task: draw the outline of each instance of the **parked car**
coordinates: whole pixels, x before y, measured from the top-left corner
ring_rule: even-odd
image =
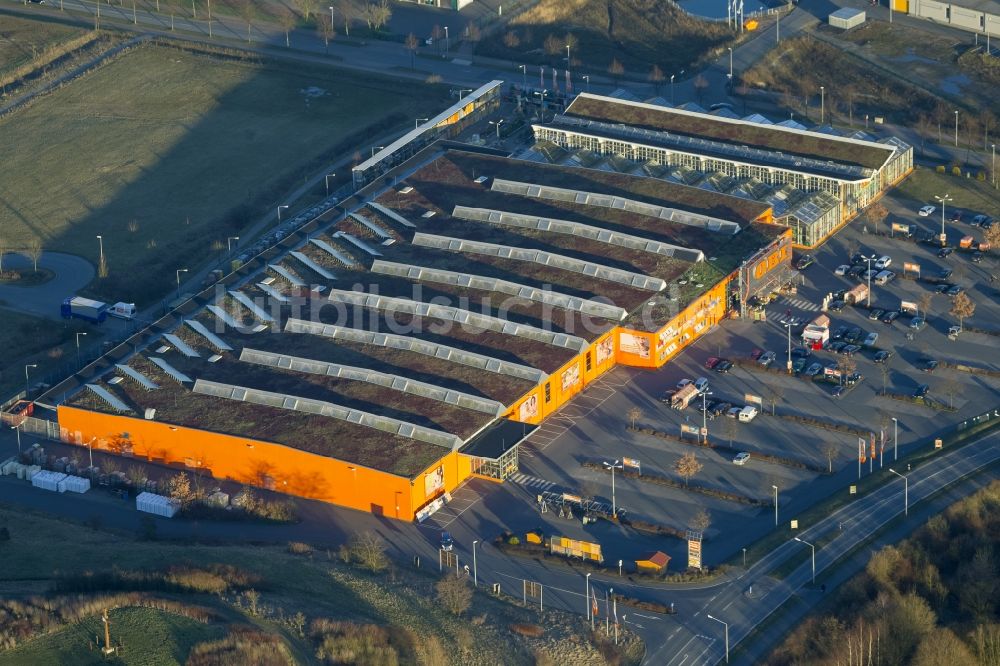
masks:
[[[831,336],[833,340],[841,340],[845,336],[849,329],[847,326],[842,325],[835,328]]]
[[[726,411],[726,416],[730,418],[737,418],[743,409],[743,407],[735,406]]]
[[[835,275],[842,276],[846,275],[847,271],[850,270],[851,266],[846,264],[844,265],[839,265],[834,271]]]
[[[809,377],[814,377],[819,374],[823,370],[823,366],[819,363],[812,363],[805,372],[805,375]]]
[[[961,221],[963,216],[961,212],[959,211],[954,211],[951,217],[951,221],[954,222],[959,222]]]
[[[848,386],[854,385],[858,383],[864,379],[863,375],[859,373],[855,372],[847,376],[844,381]]]
[[[795,268],[798,270],[802,270],[813,264],[815,260],[812,255],[808,254],[802,256],[795,262]]]
[[[983,253],[980,251],[976,251],[972,253],[970,260],[974,263],[978,263],[982,262],[983,258]]]
[[[955,296],[963,292],[964,288],[959,285],[951,285],[944,293],[950,296]]]
[[[805,358],[798,358],[793,361],[792,368],[793,372],[797,374],[802,372],[805,367],[807,362]]]
[[[719,363],[721,359],[717,357],[711,355],[706,361],[704,365],[706,369],[712,369]]]
[[[891,257],[884,255],[876,260],[874,265],[876,269],[883,270],[888,268],[891,263]]]
[[[840,352],[840,353],[844,355],[851,356],[861,350],[861,346],[855,344],[851,344],[844,347]]]
[[[850,329],[848,333],[844,336],[844,340],[851,344],[855,343],[865,335],[861,328],[855,326]]]
[[[941,258],[946,258],[954,252],[954,248],[950,247],[942,247],[936,255]]]
[[[741,422],[750,422],[756,417],[758,413],[758,409],[752,405],[748,405],[743,407],[740,411],[738,415],[738,420]]]
[[[762,366],[767,367],[774,362],[776,358],[776,354],[772,351],[767,351],[760,355],[756,362]]]
[[[668,404],[668,405],[672,403],[672,398],[678,392],[672,389],[666,391],[661,395],[660,400],[662,402]]]
[[[930,205],[925,205],[919,209],[918,214],[923,217],[927,217],[934,213],[937,207]]]
[[[877,332],[872,332],[867,335],[862,344],[862,345],[866,347],[870,347],[874,346],[877,342],[879,335]]]
[[[846,391],[846,387],[842,385],[837,385],[832,389],[831,396],[834,398],[840,398]]]
[[[937,285],[936,289],[935,289],[937,293],[945,293],[949,289],[955,285],[948,283],[942,283]]]
[[[800,358],[805,359],[811,356],[812,352],[808,347],[794,347],[791,351],[792,358]]]
[[[979,214],[972,217],[971,224],[975,226],[981,226],[990,219],[988,215],[983,214]]]
[[[756,349],[751,352],[750,356],[752,360],[757,360],[765,353],[764,350],[758,349]]]
[[[921,330],[926,324],[926,320],[920,316],[912,318],[908,325],[910,329],[917,331]]]
[[[938,273],[938,279],[946,279],[950,278],[953,273],[953,269],[949,268],[941,268]]]
[[[842,340],[836,341],[829,345],[829,351],[835,353],[839,353],[844,347],[848,346],[848,343]]]
[[[828,310],[832,312],[839,312],[843,310],[846,305],[846,301],[839,299],[834,300],[828,304]]]
[[[746,464],[750,459],[750,454],[746,452],[740,452],[733,458],[733,464],[742,466]]]
[[[720,416],[727,413],[732,407],[731,403],[723,401],[719,401],[712,406],[712,411],[715,416]]]
[[[440,541],[440,547],[442,551],[449,552],[453,551],[454,543],[452,536],[446,531],[442,531]]]
[[[676,386],[677,390],[682,389],[687,385],[692,383],[692,380],[688,378],[684,378],[677,383]]]
[[[938,361],[930,358],[921,358],[918,362],[918,366],[921,371],[929,373],[933,372],[939,365]]]
[[[900,315],[899,311],[894,310],[886,313],[881,319],[882,323],[888,324],[892,324]]]
[[[712,369],[718,373],[728,373],[733,366],[733,362],[727,359],[721,359],[716,366]]]
[[[847,271],[847,277],[858,278],[863,274],[866,269],[865,265],[856,265]]]
[[[879,285],[883,285],[887,284],[893,280],[897,275],[892,271],[884,270],[875,275],[874,282]]]
[[[923,398],[928,395],[929,390],[929,386],[926,384],[920,384],[915,390],[912,395],[913,398]]]
[[[703,393],[708,390],[709,384],[709,380],[705,377],[700,377],[694,381],[694,384],[699,393]]]
[[[869,312],[868,319],[875,321],[879,320],[885,313],[885,310],[879,309],[874,309]]]
[[[873,357],[874,363],[884,363],[888,361],[888,359],[892,357],[893,352],[889,350],[879,350]]]

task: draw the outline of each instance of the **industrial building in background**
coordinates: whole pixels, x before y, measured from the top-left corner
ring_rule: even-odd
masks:
[[[861,131],[847,137],[827,126],[812,131],[791,119],[776,124],[757,114],[742,119],[725,105],[711,114],[692,103],[677,108],[661,100],[654,103],[636,101],[618,96],[604,96],[582,93],[551,121],[533,124],[536,145],[533,152],[549,161],[644,175],[765,202],[773,211],[773,220],[792,229],[796,246],[814,248],[913,170],[913,148],[894,137],[877,141]]]
[[[518,443],[540,423],[616,364],[658,368],[742,306],[751,296],[772,291],[791,260],[791,230],[775,224],[768,204],[652,178],[534,162],[438,143],[425,148],[349,198],[92,366],[96,371],[53,388],[41,401],[56,408],[63,441],[186,467],[212,475],[404,520],[423,519],[440,507],[451,492],[472,475],[501,481],[517,470]]]

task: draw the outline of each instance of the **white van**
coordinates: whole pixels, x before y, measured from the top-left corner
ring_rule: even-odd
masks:
[[[882,270],[888,268],[891,264],[892,259],[888,256],[881,256],[874,264],[877,269]]]
[[[744,407],[740,411],[738,415],[738,420],[741,422],[749,422],[753,420],[759,412],[756,407],[748,405]]]
[[[874,276],[873,281],[878,285],[884,285],[888,283],[894,276],[893,272],[886,270],[882,270]]]
[[[134,318],[136,314],[136,307],[134,303],[117,302],[107,310],[108,314],[119,318],[129,320]]]

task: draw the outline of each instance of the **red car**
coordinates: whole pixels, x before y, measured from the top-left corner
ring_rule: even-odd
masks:
[[[707,359],[705,363],[705,369],[713,369],[719,363],[721,359],[717,357],[712,356]]]

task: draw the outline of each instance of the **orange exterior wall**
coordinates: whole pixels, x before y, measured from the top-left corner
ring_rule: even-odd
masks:
[[[456,452],[444,452],[440,460],[412,480],[385,472],[277,444],[124,416],[99,413],[60,405],[58,415],[63,441],[84,446],[95,437],[94,448],[117,452],[131,450],[132,456],[204,470],[219,478],[223,478],[404,520],[412,520],[417,509],[441,494],[452,491],[471,474],[471,459]]]

